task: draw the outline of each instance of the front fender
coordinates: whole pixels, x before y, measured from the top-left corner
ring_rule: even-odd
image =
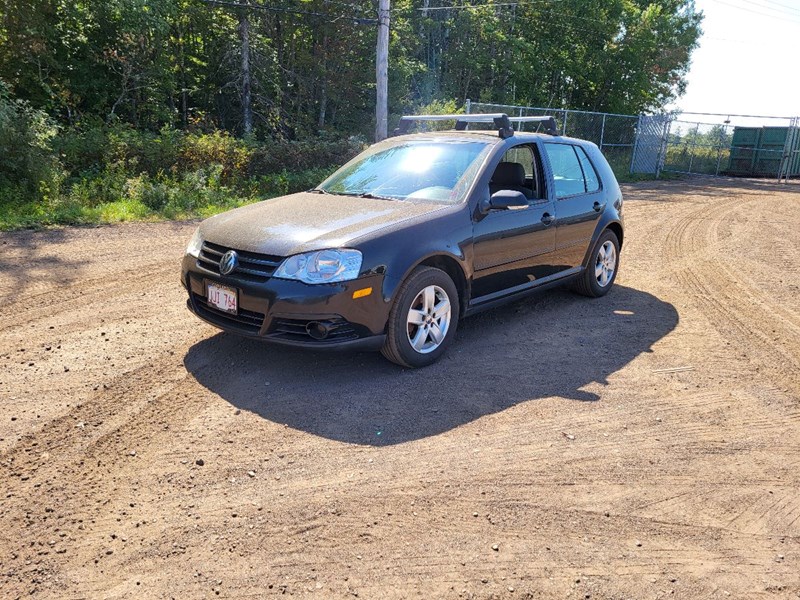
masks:
[[[358,246],[369,265],[367,269],[385,274],[381,292],[385,303],[392,303],[401,284],[417,266],[428,261],[443,260],[454,268],[458,268],[463,279],[455,284],[467,285],[471,278],[472,223],[465,209],[454,214],[447,214],[427,222],[417,223],[412,226],[385,233],[378,238],[360,243]]]

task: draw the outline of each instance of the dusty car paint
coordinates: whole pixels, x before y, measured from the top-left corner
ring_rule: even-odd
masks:
[[[436,133],[443,139],[477,138],[492,145],[462,202],[455,204],[354,197],[307,192],[269,200],[218,215],[205,221],[200,228],[204,239],[226,248],[272,256],[276,261],[297,253],[328,248],[356,248],[364,255],[358,280],[341,283],[314,285],[271,278],[260,281],[245,281],[235,273],[224,277],[208,269],[190,256],[184,257],[182,275],[183,284],[190,292],[189,309],[220,328],[274,342],[321,348],[352,347],[379,348],[383,342],[389,313],[399,286],[419,264],[429,264],[446,271],[458,288],[462,317],[538,290],[567,282],[583,273],[593,244],[606,229],[612,229],[623,241],[622,195],[613,173],[597,147],[589,142],[557,136],[521,133],[503,140],[485,133]],[[580,145],[588,154],[604,184],[598,192],[564,200],[555,198],[552,169],[543,150],[540,159],[546,194],[523,211],[485,211],[491,177],[508,148],[529,143],[541,149],[543,142]],[[208,281],[218,281],[238,288],[242,309],[265,315],[259,327],[246,330],[198,305]],[[322,319],[343,319],[354,331],[348,340],[313,340],[307,337],[276,334],[276,322],[292,318],[299,323]],[[370,286],[374,291],[368,297],[354,299],[351,294]],[[429,139],[432,134],[403,135],[407,139]]]

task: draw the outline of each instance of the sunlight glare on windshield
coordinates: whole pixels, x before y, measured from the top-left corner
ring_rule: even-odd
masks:
[[[418,146],[408,153],[403,161],[399,165],[400,170],[413,173],[423,173],[429,170],[442,154],[444,149],[442,146]]]

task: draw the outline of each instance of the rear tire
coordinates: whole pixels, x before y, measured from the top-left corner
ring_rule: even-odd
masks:
[[[586,269],[575,282],[574,288],[577,293],[590,297],[599,297],[605,295],[611,289],[619,269],[619,242],[614,232],[610,230],[605,230],[600,237],[592,250]]]
[[[404,367],[417,368],[427,366],[437,361],[455,337],[459,315],[459,301],[457,289],[451,278],[444,271],[432,267],[422,266],[416,268],[401,285],[397,293],[395,302],[390,312],[387,328],[387,338],[381,353],[389,360]]]

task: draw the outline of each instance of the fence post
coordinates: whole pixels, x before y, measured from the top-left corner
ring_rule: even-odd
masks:
[[[692,175],[692,168],[694,155],[694,151],[697,143],[697,137],[699,133],[699,123],[696,123],[695,134],[692,140],[690,155],[690,159],[688,169],[688,173]]]
[[[636,126],[635,127],[635,134],[634,141],[632,149],[629,171],[630,174],[634,174],[635,160],[637,152],[637,148],[639,144],[639,138],[641,130],[642,119],[643,115],[641,113],[638,117]]]
[[[672,117],[668,115],[664,115],[664,123],[662,127],[662,132],[656,166],[656,179],[660,179],[660,174],[665,163],[669,140],[669,134],[671,129]]]
[[[566,136],[567,134],[567,129],[568,111],[564,110],[563,128],[563,132],[562,135]]]
[[[723,147],[723,143],[725,139],[727,132],[727,125],[725,125],[721,131],[720,136],[718,150],[718,158],[715,176],[719,176],[720,167],[721,163],[721,154]]]
[[[792,169],[792,165],[794,157],[793,149],[795,145],[796,132],[797,128],[797,118],[792,118],[789,125],[779,168],[778,181],[780,184],[785,178],[787,182]]]
[[[604,132],[606,120],[606,114],[603,114],[603,116],[601,126],[601,132],[600,139],[599,148],[601,151],[603,150]]]
[[[465,102],[465,114],[470,114],[471,106],[471,101],[468,97]]]

